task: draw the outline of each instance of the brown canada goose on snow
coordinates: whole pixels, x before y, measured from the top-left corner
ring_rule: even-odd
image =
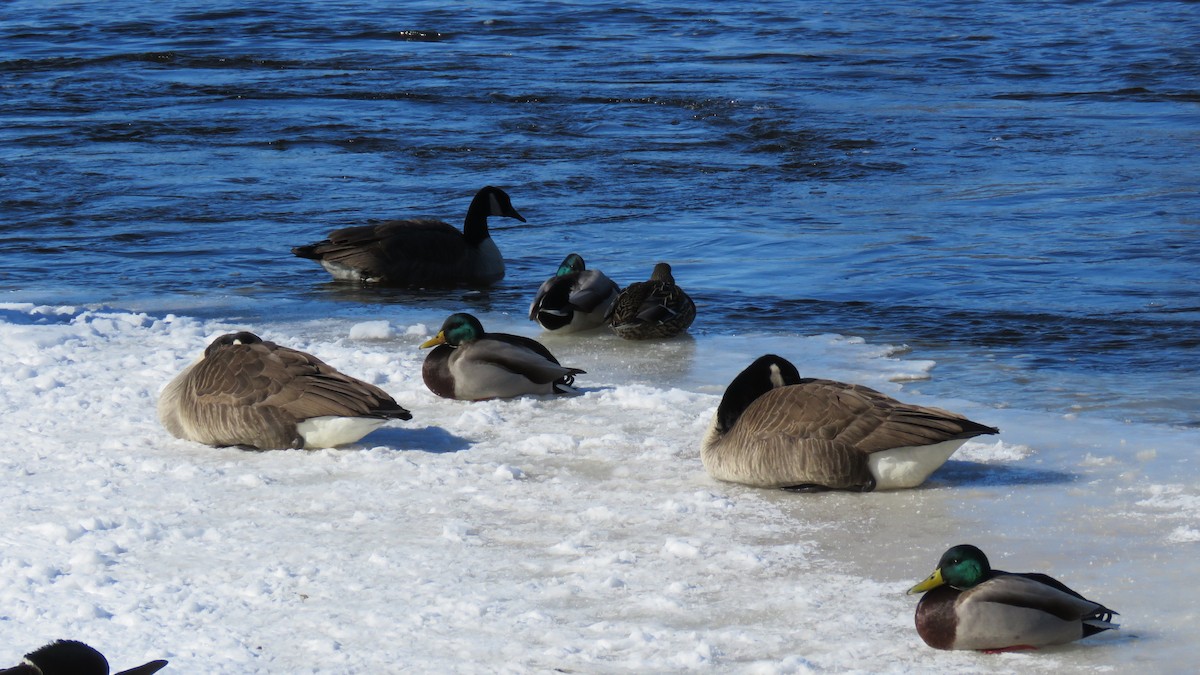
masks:
[[[25,655],[24,662],[14,667],[0,670],[0,675],[109,675],[110,671],[107,659],[97,650],[82,642],[71,640],[57,640]],[[114,675],[150,675],[164,668],[169,663],[164,660],[155,660],[134,668],[117,673]]]
[[[477,318],[469,314],[456,313],[446,319],[437,335],[422,344],[421,348],[435,347],[425,359],[422,372],[427,387],[438,396],[463,400],[479,400],[514,397],[529,394],[570,394],[575,375],[584,374],[583,370],[562,366],[544,345],[528,337],[501,333],[486,333]]]
[[[600,270],[587,269],[583,257],[572,252],[561,263],[555,275],[542,283],[530,307],[529,319],[536,322],[549,332],[566,333],[594,329],[604,324],[606,316],[621,288]]]
[[[158,415],[164,427],[175,437],[216,446],[243,446],[262,450],[290,448],[325,448],[354,442],[391,419],[409,420],[412,415],[382,389],[337,371],[312,355],[265,341],[247,331],[220,336],[207,347],[201,358],[181,371],[164,389],[158,403]]]
[[[672,337],[686,330],[696,318],[696,308],[694,302],[675,282],[670,265],[661,261],[654,268],[649,280],[631,284],[620,292],[610,310],[608,320],[613,331],[622,338],[635,340]]]
[[[502,216],[526,221],[512,206],[509,196],[499,188],[488,186],[478,191],[468,208],[462,232],[442,221],[430,219],[397,220],[335,230],[324,240],[309,245],[293,247],[292,252],[297,256],[318,261],[335,279],[382,285],[415,287],[428,286],[488,286],[502,279],[505,273],[504,260],[488,231],[488,216]]]
[[[701,447],[701,459],[708,473],[716,479],[757,487],[801,490],[840,489],[866,491],[917,487],[968,439],[983,434],[997,434],[998,430],[945,410],[903,403],[868,387],[821,379],[801,378],[795,366],[780,356],[766,355],[756,360],[736,377],[727,388]]]
[[[945,650],[1012,651],[1066,643],[1119,627],[1111,621],[1117,613],[1098,603],[1089,600],[1050,576],[1039,573],[1010,573],[992,569],[986,555],[974,545],[959,545],[945,551],[931,577],[909,589],[908,594],[925,592],[916,609],[915,620],[918,633],[929,646]]]

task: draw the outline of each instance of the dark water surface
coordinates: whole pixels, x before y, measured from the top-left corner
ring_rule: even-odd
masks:
[[[549,3],[360,2],[8,2],[0,13],[0,300],[85,304],[256,319],[421,314],[432,324],[453,309],[521,315],[538,283],[573,249],[624,284],[645,277],[656,260],[668,260],[702,309],[693,333],[756,336],[836,332],[909,347],[939,364],[922,392],[1179,425],[1200,423],[1195,368],[1200,351],[1200,10],[1190,2],[872,3]],[[506,280],[486,293],[379,291],[334,285],[320,268],[287,252],[337,227],[408,215],[434,215],[458,224],[474,191],[487,183],[505,187],[528,222],[495,219],[493,233],[510,266]]]

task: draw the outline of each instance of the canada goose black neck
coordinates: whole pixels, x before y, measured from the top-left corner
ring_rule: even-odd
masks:
[[[727,433],[734,425],[747,408],[762,395],[775,388],[800,383],[802,379],[794,365],[785,359],[774,354],[767,354],[757,359],[734,379],[727,388],[717,411],[716,422],[716,430],[721,434]]]
[[[469,248],[477,248],[482,242],[490,237],[488,226],[488,216],[502,216],[515,218],[522,222],[527,222],[512,206],[510,198],[503,190],[492,186],[486,186],[477,193],[468,207],[464,222],[463,236]]]

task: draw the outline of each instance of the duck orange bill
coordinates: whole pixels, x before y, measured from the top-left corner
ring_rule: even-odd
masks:
[[[418,347],[422,349],[431,347],[445,343],[445,338],[444,331],[440,332],[434,337],[426,341]]]
[[[941,570],[939,567],[925,580],[915,585],[907,591],[907,594],[919,593],[931,590],[940,586],[944,585],[945,582],[942,576]]]

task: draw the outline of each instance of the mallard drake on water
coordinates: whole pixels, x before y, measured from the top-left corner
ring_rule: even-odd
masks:
[[[249,331],[218,336],[206,349],[201,358],[181,371],[165,388],[158,402],[159,421],[175,437],[216,446],[241,446],[258,449],[307,448],[333,447],[354,442],[391,419],[410,420],[412,415],[382,389],[341,373],[310,354],[265,341]]]
[[[499,188],[488,186],[478,192],[469,206],[462,232],[444,222],[431,219],[398,220],[335,230],[324,240],[309,245],[294,247],[291,252],[299,257],[316,260],[336,279],[391,286],[488,286],[502,279],[505,273],[503,257],[490,235],[487,220],[489,216],[502,216],[526,221],[512,206],[509,196]]]
[[[930,577],[909,589],[908,594],[925,592],[916,609],[915,621],[918,633],[929,646],[945,650],[1012,651],[1066,643],[1119,627],[1111,621],[1117,613],[1098,603],[1089,600],[1052,577],[1039,573],[1010,573],[992,569],[986,555],[974,545],[958,545],[945,552]]]
[[[620,291],[619,286],[601,271],[587,269],[583,257],[572,252],[563,260],[555,275],[542,283],[530,307],[529,318],[539,324],[547,331],[565,333],[592,329],[602,325],[610,307]]]
[[[437,335],[422,344],[421,348],[436,347],[426,358],[422,368],[423,379],[430,390],[441,397],[465,400],[479,400],[520,396],[526,394],[548,394],[569,393],[575,375],[584,374],[583,370],[562,366],[546,347],[535,340],[521,336],[502,333],[486,333],[477,318],[469,314],[456,313],[446,319]]]
[[[672,337],[686,330],[696,318],[696,308],[694,302],[675,282],[670,265],[661,261],[654,267],[650,280],[631,284],[620,292],[610,310],[608,320],[614,332],[622,338],[634,340]]]
[[[825,489],[861,490],[910,488],[919,485],[965,441],[977,435],[999,433],[997,429],[941,409],[903,403],[868,387],[827,380],[801,377],[793,364],[776,355],[763,355],[740,373],[728,386],[702,444],[701,459],[708,473],[716,479],[758,487],[811,491]]]
[[[71,640],[57,640],[25,655],[23,663],[14,667],[0,670],[0,675],[110,675],[108,660],[97,650],[82,642]],[[116,673],[116,675],[149,675],[162,669],[169,663],[165,660],[155,660],[134,668]]]

